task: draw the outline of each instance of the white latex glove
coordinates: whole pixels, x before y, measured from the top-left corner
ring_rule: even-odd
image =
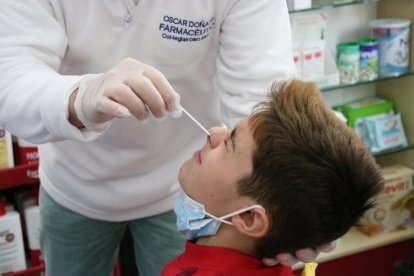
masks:
[[[154,68],[148,65],[133,59],[128,58],[123,60],[105,74],[97,74],[84,76],[80,83],[76,96],[73,110],[69,106],[69,111],[74,110],[78,119],[87,129],[95,131],[101,132],[108,126],[110,121],[115,118],[124,118],[132,114],[139,120],[146,120],[151,112],[156,118],[161,119],[168,116],[169,112],[174,112],[175,117],[180,117],[180,97],[174,90],[163,74]]]
[[[325,244],[319,247],[315,250],[311,248],[300,249],[295,252],[296,257],[289,253],[282,253],[278,254],[275,258],[266,258],[262,259],[263,263],[268,266],[273,266],[279,263],[284,265],[291,266],[295,265],[298,261],[305,263],[314,262],[319,254],[321,252],[328,253],[334,250],[339,240],[337,240],[332,242]]]

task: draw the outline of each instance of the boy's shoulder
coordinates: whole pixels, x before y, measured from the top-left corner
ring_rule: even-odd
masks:
[[[177,276],[198,275],[202,276],[235,275],[242,276],[253,275],[257,276],[261,275],[284,276],[291,276],[292,274],[291,267],[279,265],[271,267],[264,266],[260,260],[244,254],[236,250],[220,247],[198,245],[187,241],[185,252],[170,262],[164,269],[161,276]]]

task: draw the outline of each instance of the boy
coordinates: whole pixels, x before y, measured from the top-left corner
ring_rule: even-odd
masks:
[[[177,227],[188,239],[185,252],[164,267],[163,275],[292,275],[291,268],[280,265],[269,267],[262,266],[260,258],[273,256],[281,252],[292,252],[301,248],[317,246],[339,238],[355,225],[363,213],[373,206],[372,197],[382,190],[383,179],[372,155],[351,129],[341,122],[325,104],[315,85],[295,80],[273,85],[270,92],[270,100],[259,104],[251,116],[240,121],[232,131],[220,128],[213,128],[204,147],[196,152],[180,169],[179,178],[182,191],[174,209],[177,215]]]

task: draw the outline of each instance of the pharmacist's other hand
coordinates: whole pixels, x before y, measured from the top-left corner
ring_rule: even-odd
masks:
[[[329,243],[319,246],[316,250],[309,248],[300,249],[295,252],[295,256],[289,253],[282,253],[278,254],[275,258],[265,258],[262,260],[265,265],[269,266],[273,266],[279,263],[284,264],[282,265],[292,266],[299,262],[299,261],[304,263],[313,262],[315,261],[320,252],[328,253],[334,250],[339,240],[336,240]]]
[[[73,92],[69,99],[69,121],[74,125],[78,127],[93,127],[107,122],[114,118],[124,118],[132,114],[139,120],[144,120],[149,117],[150,112],[157,118],[161,119],[167,116],[169,112],[173,112],[179,109],[180,98],[162,73],[153,67],[131,58],[126,58],[106,73],[102,74],[85,75],[82,79],[78,89]]]

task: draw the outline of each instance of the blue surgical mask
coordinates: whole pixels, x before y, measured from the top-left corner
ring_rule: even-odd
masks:
[[[222,223],[233,225],[231,222],[224,220],[228,218],[255,208],[264,208],[259,205],[253,205],[221,217],[217,217],[207,212],[204,205],[190,198],[182,189],[174,207],[174,211],[177,217],[176,222],[178,230],[185,235],[188,240],[193,240],[203,236],[215,235]]]

